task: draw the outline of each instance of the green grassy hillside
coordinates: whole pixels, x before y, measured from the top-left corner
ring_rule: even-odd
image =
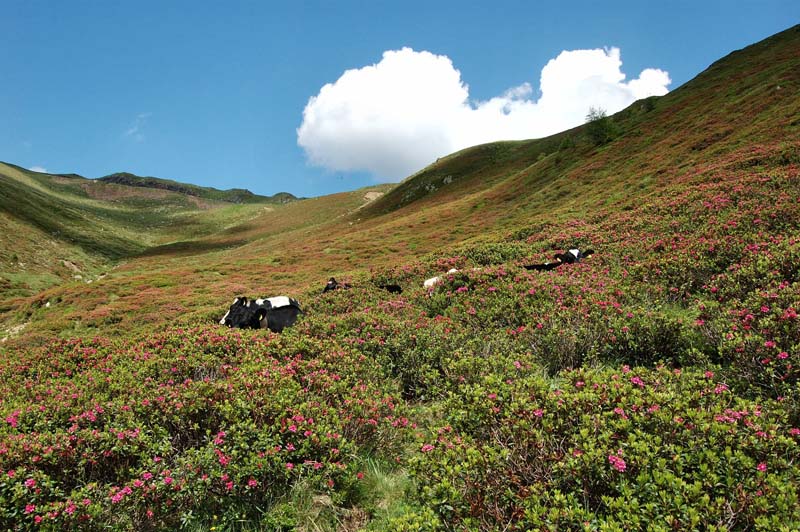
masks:
[[[163,234],[123,261],[76,244],[113,265],[100,280],[61,284],[5,302],[0,362],[0,487],[0,528],[31,529],[43,524],[59,528],[287,530],[792,530],[800,529],[800,326],[800,25],[728,56],[667,96],[640,101],[602,123],[587,125],[544,139],[477,146],[441,159],[404,182],[281,205],[257,205],[230,216],[224,209],[180,211],[201,227],[192,236],[164,212]],[[231,331],[215,324],[235,295],[289,295],[299,299],[305,312],[295,326],[278,335],[261,331]],[[523,268],[571,247],[596,249],[592,258],[543,273]],[[87,200],[74,216],[95,215],[108,225],[115,215],[90,210],[106,205]],[[35,213],[10,219],[17,232],[39,227]],[[351,290],[319,293],[330,275],[354,285]],[[429,291],[421,282],[454,267],[460,269]],[[377,288],[388,281],[405,288],[399,296]]]
[[[247,191],[219,191],[171,182],[177,189],[147,187],[140,183],[135,186],[100,180],[89,180],[76,175],[51,175],[29,171],[13,165],[0,163],[0,205],[3,244],[0,248],[0,295],[7,297],[32,294],[64,280],[95,278],[117,261],[150,252],[152,248],[176,242],[188,241],[232,226],[251,218],[270,205],[285,203],[283,195],[276,199],[253,195]]]

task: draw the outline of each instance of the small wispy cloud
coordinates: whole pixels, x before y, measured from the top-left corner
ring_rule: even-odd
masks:
[[[124,137],[130,138],[137,142],[143,142],[146,138],[144,133],[144,129],[147,123],[148,119],[152,116],[152,112],[145,112],[137,115],[129,127],[124,133]]]
[[[34,166],[29,168],[30,171],[41,173],[49,173],[47,169],[43,167],[39,166]]]

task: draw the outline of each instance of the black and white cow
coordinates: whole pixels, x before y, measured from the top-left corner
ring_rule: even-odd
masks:
[[[241,296],[236,298],[228,311],[219,323],[225,326],[245,329],[250,328],[267,328],[273,332],[279,333],[285,328],[293,325],[302,311],[299,304],[295,299],[285,296],[281,296],[262,299],[250,300],[246,297]]]
[[[591,248],[583,252],[578,248],[568,250],[566,253],[558,253],[553,257],[557,260],[554,262],[547,262],[540,264],[524,265],[525,270],[546,271],[550,271],[564,264],[571,264],[579,262],[583,259],[595,253]]]
[[[350,283],[340,283],[333,277],[331,277],[323,289],[323,293],[334,290],[341,289],[347,290],[351,288]]]
[[[564,253],[558,253],[553,257],[564,263],[571,264],[580,262],[582,259],[587,258],[595,252],[591,249],[582,252],[581,250],[576,248],[577,249],[571,249]]]

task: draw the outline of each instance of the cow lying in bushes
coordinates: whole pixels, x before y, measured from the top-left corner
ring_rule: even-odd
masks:
[[[350,283],[340,283],[333,277],[331,277],[323,289],[322,293],[325,293],[329,291],[342,289],[346,290],[351,288]]]
[[[351,288],[351,285],[348,283],[341,283],[337,281],[334,277],[331,277],[321,292],[324,293],[334,290],[339,290],[343,289],[346,290]],[[402,289],[399,285],[393,284],[387,284],[377,284],[376,286],[381,289],[387,291],[391,293],[402,293]]]
[[[427,279],[423,282],[423,287],[426,289],[431,290],[439,283],[443,281],[443,276],[440,275]],[[447,273],[448,275],[459,272],[459,270],[455,268],[451,268]]]
[[[564,264],[572,264],[580,262],[581,260],[594,254],[593,250],[589,249],[584,252],[579,249],[571,249],[564,253],[557,253],[554,257],[557,262],[548,262],[541,264],[525,265],[523,266],[526,270],[547,271],[554,269]]]
[[[285,328],[293,325],[302,311],[299,304],[295,299],[285,296],[281,296],[264,299],[249,300],[245,297],[241,296],[236,298],[228,311],[219,323],[225,326],[245,329],[250,328],[256,329],[261,328],[267,328],[273,332],[279,333]]]

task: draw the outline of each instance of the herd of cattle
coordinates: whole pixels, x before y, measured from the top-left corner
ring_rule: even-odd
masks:
[[[220,321],[220,325],[238,328],[268,329],[273,332],[279,333],[285,328],[293,325],[302,311],[298,301],[286,296],[281,296],[251,300],[243,296],[238,296],[234,301],[230,308]],[[559,253],[554,256],[556,262],[548,262],[541,264],[524,265],[525,270],[548,271],[556,268],[564,264],[574,264],[591,255],[595,252],[590,249],[583,251],[576,249],[571,249],[564,253]],[[348,283],[339,283],[335,278],[331,277],[323,289],[323,293],[335,290],[345,290],[351,287]],[[423,287],[430,291],[442,280],[442,276],[436,276],[424,281]],[[402,288],[395,284],[383,284],[378,287],[391,293],[402,293]],[[457,273],[459,270],[452,268],[447,274]]]

